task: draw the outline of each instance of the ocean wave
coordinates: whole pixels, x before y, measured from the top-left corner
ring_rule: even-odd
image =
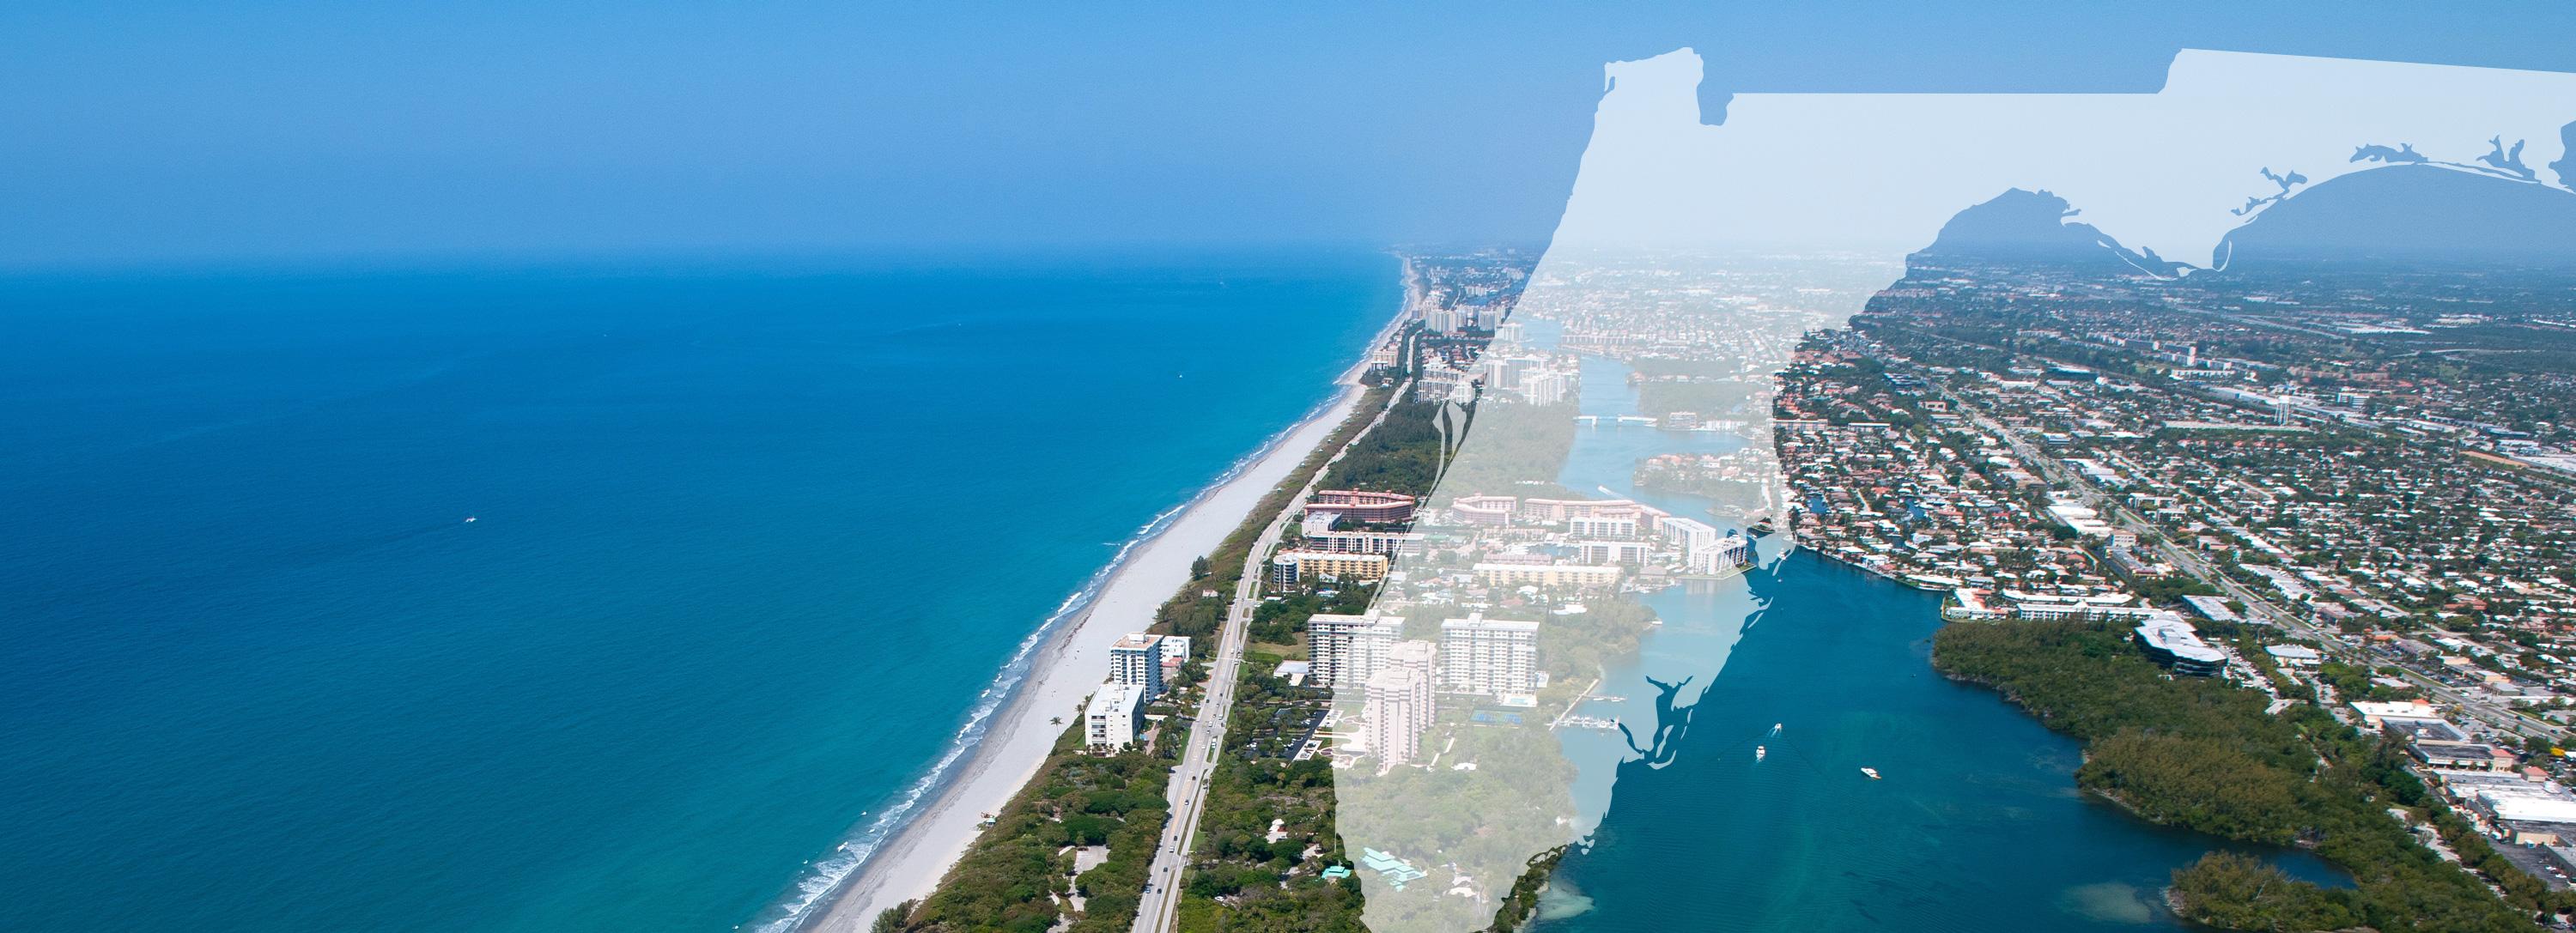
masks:
[[[979,747],[995,715],[1009,705],[1035,665],[1039,653],[1072,620],[1079,620],[1134,553],[1157,539],[1188,512],[1249,471],[1305,427],[1334,408],[1349,389],[1337,386],[1335,391],[1233,463],[1186,500],[1155,515],[1021,641],[992,684],[981,691],[965,722],[943,753],[894,800],[848,834],[827,856],[811,863],[783,897],[761,912],[763,919],[742,925],[761,933],[792,933],[819,916],[843,885],[856,878],[882,846],[909,826],[920,808],[950,787],[958,767]],[[1064,646],[1059,640],[1052,648],[1060,653]]]

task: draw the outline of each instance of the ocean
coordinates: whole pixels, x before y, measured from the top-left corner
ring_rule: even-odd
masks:
[[[0,285],[0,721],[1,929],[717,930],[771,921],[843,844],[919,789],[1032,633],[1145,528],[1320,402],[1401,300],[1393,257],[1361,251],[1254,255],[647,266],[592,265],[17,275]]]

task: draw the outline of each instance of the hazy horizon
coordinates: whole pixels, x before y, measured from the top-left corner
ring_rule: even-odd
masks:
[[[773,256],[1282,244],[1543,243],[1563,210],[1607,64],[1694,46],[1709,60],[1703,107],[1714,122],[1732,93],[1800,91],[2154,92],[2176,50],[2189,47],[2539,69],[2576,69],[2576,11],[2526,11],[2517,29],[2473,36],[2438,9],[2347,11],[2317,3],[2270,9],[2063,10],[2034,4],[1951,11],[1879,3],[1819,9],[1585,12],[1506,9],[1252,13],[1176,26],[1144,10],[1116,14],[955,9],[889,12],[800,4],[716,12],[547,5],[355,10],[304,6],[108,8],[39,2],[1,11],[0,118],[8,122],[0,267],[18,269],[435,258]]]

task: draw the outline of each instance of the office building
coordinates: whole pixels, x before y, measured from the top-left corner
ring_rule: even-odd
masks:
[[[2151,659],[2169,667],[2176,673],[2198,676],[2210,676],[2218,673],[2226,663],[2225,654],[2201,641],[2191,625],[2173,613],[2159,613],[2135,628],[2136,639]]]

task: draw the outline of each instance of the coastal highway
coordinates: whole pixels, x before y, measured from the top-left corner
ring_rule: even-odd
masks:
[[[1383,423],[1394,405],[1410,388],[1409,382],[1390,395],[1386,407],[1309,476],[1300,491],[1264,529],[1248,553],[1207,675],[1205,696],[1166,791],[1172,814],[1158,843],[1133,929],[1137,933],[1160,933],[1174,928],[1179,904],[1178,888],[1205,804],[1206,791],[1217,764],[1241,664],[1250,619],[1259,602],[1266,557],[1332,465],[1342,459],[1356,442]]]

